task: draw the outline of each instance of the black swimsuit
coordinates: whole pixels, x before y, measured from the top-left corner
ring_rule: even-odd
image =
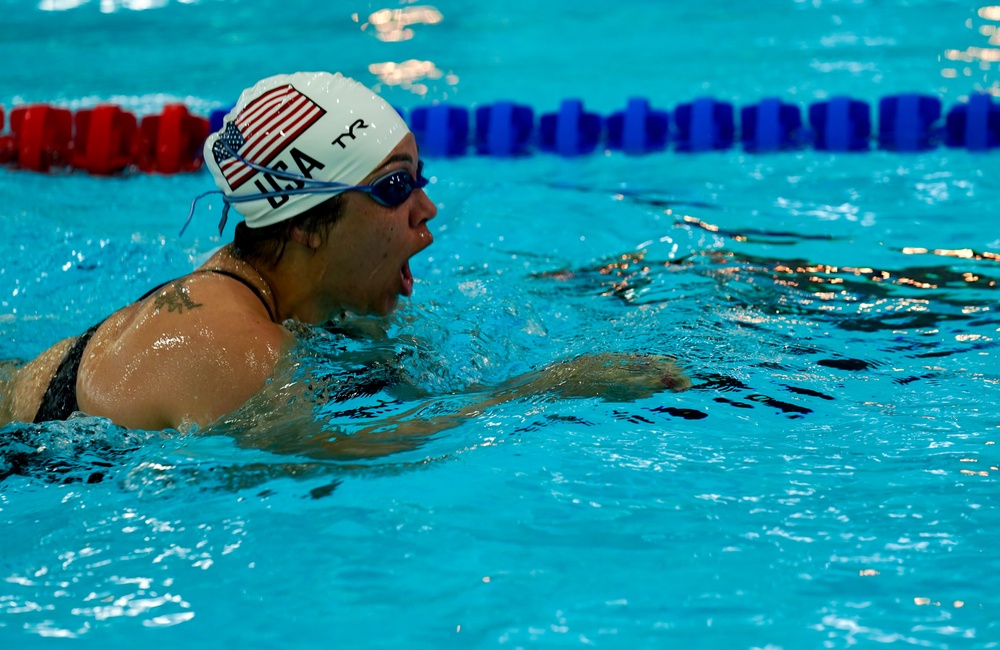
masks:
[[[65,420],[74,412],[79,410],[76,387],[79,369],[86,346],[104,321],[102,320],[76,339],[64,357],[49,383],[33,422],[38,423],[56,420]],[[276,318],[269,304],[260,290],[243,277],[224,270],[211,269],[195,273],[214,273],[235,279],[245,285],[260,299],[273,323]],[[138,301],[144,300],[155,293],[168,283],[164,283],[147,292]]]

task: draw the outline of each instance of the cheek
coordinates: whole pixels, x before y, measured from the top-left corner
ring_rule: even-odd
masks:
[[[373,273],[380,275],[388,269],[397,255],[398,243],[398,233],[392,225],[373,219],[369,226],[361,231],[354,233],[355,237],[351,247],[356,273],[368,280]]]
[[[385,259],[391,256],[394,248],[398,247],[398,243],[400,236],[398,225],[393,221],[386,221],[379,224],[373,233],[373,240],[380,249],[380,258]]]
[[[402,231],[398,218],[391,218],[396,215],[369,213],[361,215],[353,228],[344,231],[342,235],[349,243],[351,254],[359,270],[363,267],[370,271],[373,266],[380,267],[394,259],[401,247]]]

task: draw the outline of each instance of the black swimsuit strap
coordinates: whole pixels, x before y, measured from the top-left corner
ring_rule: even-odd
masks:
[[[79,368],[85,348],[103,321],[90,328],[76,339],[60,363],[47,388],[33,422],[38,423],[56,420],[65,420],[74,412],[79,410],[77,399],[76,384]]]
[[[157,285],[142,295],[136,302],[140,302],[153,295],[172,281],[168,281]]]
[[[276,323],[276,319],[271,307],[264,295],[256,286],[240,275],[225,270],[217,269],[208,269],[196,271],[193,273],[213,273],[231,278],[241,283],[251,290],[256,295],[263,305],[267,312],[271,321]],[[154,294],[172,281],[168,281],[157,286],[145,293],[139,300],[143,300]]]
[[[233,279],[243,284],[251,290],[256,295],[263,305],[267,312],[271,321],[276,322],[275,316],[270,305],[261,291],[256,286],[240,275],[225,270],[217,269],[206,269],[208,270],[196,271],[196,273],[213,273],[225,276]]]

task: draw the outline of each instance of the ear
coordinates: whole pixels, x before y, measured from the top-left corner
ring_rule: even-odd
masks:
[[[314,251],[318,249],[322,243],[322,239],[318,233],[313,232],[311,233],[297,226],[291,228],[290,236],[290,240]]]

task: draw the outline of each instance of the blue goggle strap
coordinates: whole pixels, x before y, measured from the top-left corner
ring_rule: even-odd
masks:
[[[222,195],[224,205],[218,231],[221,236],[227,222],[229,209],[234,204],[286,196],[323,193],[334,195],[350,190],[371,191],[372,185],[353,185],[332,181],[326,181],[303,176],[286,170],[280,170],[256,164],[248,160],[232,149],[228,143],[220,140],[227,152],[255,171],[266,173],[275,178],[300,183],[304,186],[283,189],[243,196],[226,196],[222,190],[211,190],[198,195],[191,203],[189,214],[179,233],[182,237],[192,218],[198,201],[212,194]]]

